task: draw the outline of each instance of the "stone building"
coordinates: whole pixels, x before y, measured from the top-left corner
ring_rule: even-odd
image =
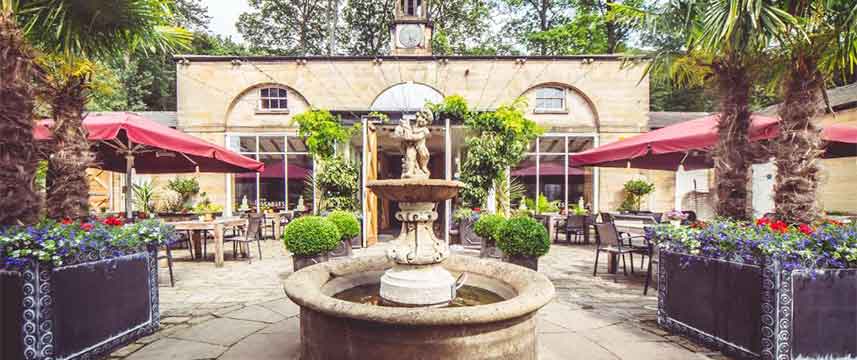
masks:
[[[564,206],[582,202],[595,209],[612,210],[620,204],[622,183],[642,172],[624,169],[570,169],[567,155],[648,130],[649,87],[642,62],[628,62],[614,55],[548,57],[433,56],[430,49],[431,23],[418,0],[398,1],[392,35],[393,55],[378,57],[246,57],[177,55],[177,129],[266,162],[267,171],[258,175],[198,174],[203,190],[212,201],[224,205],[227,212],[239,206],[245,197],[252,207],[294,208],[300,205],[311,210],[315,204],[311,183],[304,180],[315,167],[292,122],[294,116],[312,108],[328,109],[349,125],[360,124],[362,131],[340,149],[360,165],[362,180],[395,177],[401,155],[390,131],[399,118],[411,116],[428,101],[437,102],[450,95],[460,95],[476,110],[489,110],[523,97],[528,101],[527,115],[545,128],[545,134],[532,145],[526,159],[511,171],[511,176],[526,184],[528,199],[541,195]],[[438,118],[431,127],[432,177],[455,178],[465,152],[464,143],[467,133],[463,125]],[[643,172],[660,185],[649,206],[662,211],[672,207],[671,173]],[[377,218],[378,231],[395,228],[392,204],[367,205],[367,193],[361,197],[366,217]],[[449,226],[454,203],[439,207],[444,228]],[[376,123],[374,113],[383,113],[390,118],[389,124]]]

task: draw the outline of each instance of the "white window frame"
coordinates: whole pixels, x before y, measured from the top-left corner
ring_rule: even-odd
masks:
[[[567,99],[568,95],[567,89],[563,87],[553,86],[543,86],[536,89],[535,100],[536,98],[534,112],[537,113],[568,113],[567,103]],[[539,108],[539,99],[561,100],[561,108]],[[559,90],[560,94],[559,97],[543,97],[539,95],[540,91],[549,89],[552,90]]]
[[[288,95],[290,90],[281,86],[266,86],[258,89],[259,100],[258,100],[256,112],[260,114],[285,114],[289,113],[289,100]],[[286,100],[286,108],[264,108],[262,104],[266,100],[277,100],[277,105],[278,107],[281,100]],[[277,90],[277,96],[270,96],[270,90]],[[263,96],[262,93],[263,90],[269,90],[269,96]],[[286,97],[279,96],[279,91],[286,91]]]
[[[536,190],[535,199],[537,200],[541,194],[540,188],[541,182],[541,157],[544,155],[559,155],[563,156],[566,170],[564,170],[564,195],[563,195],[566,213],[569,208],[568,188],[569,188],[567,169],[570,167],[570,157],[573,153],[569,153],[568,144],[569,138],[584,137],[593,138],[593,148],[599,147],[600,143],[599,133],[578,133],[572,132],[568,133],[560,132],[549,132],[541,135],[534,140],[535,144],[535,151],[529,151],[525,153],[525,157],[535,156],[536,162]],[[600,211],[600,167],[593,167],[592,173],[593,179],[593,195],[592,204],[593,212]],[[542,138],[563,138],[563,152],[542,152],[540,148]],[[506,180],[511,182],[511,176]]]

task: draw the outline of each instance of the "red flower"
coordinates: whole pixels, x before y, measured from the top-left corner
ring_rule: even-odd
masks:
[[[800,231],[806,235],[811,235],[814,231],[814,229],[810,226],[806,224],[800,224],[798,228],[799,230]]]
[[[73,221],[69,218],[65,218],[60,222],[65,225],[69,225],[73,223]]]
[[[113,226],[122,226],[124,222],[120,219],[114,216],[111,216],[107,218],[102,222],[106,225]]]
[[[756,225],[759,226],[771,225],[771,220],[763,217],[756,220]]]
[[[841,222],[833,219],[828,219],[825,221],[829,224],[840,227],[845,225]]]
[[[477,213],[481,211],[482,210],[478,207],[476,207],[472,209],[473,212],[477,212]]]
[[[770,229],[776,232],[783,233],[787,232],[788,228],[788,225],[782,221],[777,221],[769,224]]]
[[[89,223],[84,223],[80,225],[80,227],[82,230],[89,231],[93,228],[93,224]]]

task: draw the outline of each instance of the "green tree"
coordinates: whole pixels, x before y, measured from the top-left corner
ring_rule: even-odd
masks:
[[[55,148],[49,161],[48,174],[47,208],[49,217],[79,219],[88,215],[88,179],[85,172],[94,157],[90,150],[86,132],[82,125],[84,108],[92,90],[92,77],[96,68],[88,58],[107,58],[124,56],[129,50],[156,52],[170,51],[189,42],[190,36],[185,30],[172,25],[168,20],[172,18],[171,3],[164,0],[137,0],[118,3],[111,1],[89,1],[85,7],[74,1],[52,0],[47,2],[29,1],[19,3],[18,20],[25,24],[27,40],[45,52],[55,54],[42,57],[40,61],[39,94],[51,107]]]
[[[528,53],[536,55],[544,55],[549,54],[548,42],[532,41],[541,39],[537,35],[536,39],[530,39],[531,34],[546,32],[554,27],[567,23],[574,13],[575,4],[574,0],[497,0],[496,4],[499,13],[507,19],[501,31],[519,45],[525,47]]]
[[[245,40],[253,46],[274,54],[289,55],[318,55],[326,53],[328,40],[329,21],[336,21],[329,18],[331,1],[305,0],[250,0],[249,3],[253,10],[240,15],[236,25]]]
[[[854,68],[857,63],[857,3],[847,0],[816,0],[804,1],[784,0],[779,2],[780,9],[797,19],[784,29],[779,39],[783,47],[777,51],[782,51],[783,75],[782,87],[783,103],[779,110],[781,132],[777,140],[775,152],[777,171],[774,193],[775,207],[778,218],[791,223],[812,223],[819,215],[816,199],[819,176],[818,159],[823,152],[820,148],[820,131],[813,119],[824,112],[823,94],[826,84],[832,81],[835,75],[846,77],[854,74]]]
[[[384,55],[389,53],[390,37],[390,25],[393,19],[394,0],[348,0],[343,9],[344,28],[340,34],[340,42],[346,54],[371,56],[378,55]]]

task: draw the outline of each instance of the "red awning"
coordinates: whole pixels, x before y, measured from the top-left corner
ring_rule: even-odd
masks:
[[[547,162],[539,164],[538,174],[542,176],[564,176],[564,166],[565,165]],[[511,176],[521,177],[526,176],[537,176],[537,171],[536,166],[533,165],[528,167],[514,170],[511,174]],[[582,169],[569,167],[567,170],[568,176],[582,176],[586,172]]]
[[[268,164],[260,175],[261,179],[283,179],[286,174],[284,170],[284,162],[281,160],[273,164]],[[308,174],[312,174],[312,169],[308,169],[294,164],[288,164],[288,180],[305,180]],[[235,178],[246,179],[255,179],[255,174],[251,173],[237,174]]]
[[[264,170],[263,163],[239,154],[222,147],[205,141],[132,113],[118,112],[87,116],[83,123],[89,134],[88,139],[94,142],[93,146],[98,166],[104,170],[126,172],[125,150],[129,145],[133,151],[135,172],[140,173],[170,173],[203,172],[260,172]],[[41,120],[34,129],[35,139],[46,140],[52,137],[50,128],[53,124],[53,120]]]
[[[719,115],[715,114],[701,118],[680,123],[618,141],[583,152],[571,155],[571,164],[576,167],[586,166],[625,167],[660,170],[676,170],[680,163],[688,170],[709,168],[713,166],[711,159],[706,153],[714,147],[717,141],[717,124]],[[773,139],[778,133],[778,118],[758,115],[751,115],[750,141]]]
[[[834,124],[825,127],[822,132],[822,137],[827,143],[825,157],[829,158],[844,157],[850,157],[857,156],[857,126],[851,126],[844,124]]]

